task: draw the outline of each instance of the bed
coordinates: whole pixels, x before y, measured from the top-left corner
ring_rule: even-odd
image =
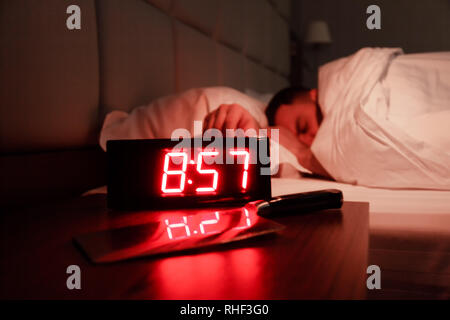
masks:
[[[368,265],[374,264],[381,267],[382,290],[368,291],[368,297],[374,299],[429,299],[433,298],[446,299],[450,298],[450,191],[420,190],[397,190],[377,188],[369,188],[313,178],[272,178],[273,194],[278,195],[328,188],[336,188],[342,190],[345,201],[358,201],[369,202],[370,217],[369,228],[370,232]]]

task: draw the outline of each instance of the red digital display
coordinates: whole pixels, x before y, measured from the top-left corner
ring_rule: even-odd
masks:
[[[157,209],[184,208],[204,206],[220,206],[224,203],[243,203],[253,200],[267,199],[271,197],[270,172],[270,157],[266,156],[266,161],[261,161],[261,154],[268,154],[268,138],[245,138],[239,141],[232,138],[224,138],[215,146],[210,146],[211,142],[207,142],[196,139],[188,139],[187,145],[181,147],[178,142],[167,139],[143,140],[120,140],[108,141],[107,145],[108,161],[108,207],[115,209]]]
[[[171,240],[195,237],[200,237],[204,235],[209,235],[223,232],[225,230],[230,228],[230,214],[222,214],[218,211],[217,211],[206,214],[186,215],[175,217],[165,218],[164,223],[166,227],[167,237]],[[231,229],[242,229],[250,227],[252,223],[250,218],[249,211],[245,208],[243,208],[243,213],[238,224],[232,227]]]
[[[274,222],[258,216],[255,209],[243,207],[236,209],[220,209],[216,210],[204,209],[199,210],[193,209],[172,211],[150,212],[152,219],[147,223],[109,230],[104,230],[78,236],[76,240],[88,255],[92,261],[100,263],[122,260],[134,257],[152,255],[222,244],[228,242],[240,240],[281,230],[282,226]]]

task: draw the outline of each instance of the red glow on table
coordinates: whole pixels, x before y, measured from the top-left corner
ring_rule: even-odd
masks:
[[[237,249],[221,252],[208,252],[195,255],[180,256],[157,260],[154,267],[152,267],[147,281],[152,281],[151,292],[140,292],[140,297],[153,297],[156,291],[159,299],[262,299],[267,296],[270,289],[265,282],[266,278],[262,268],[269,262],[264,260],[264,251],[259,248],[246,248],[244,249]],[[208,290],[199,290],[199,288],[208,288]]]

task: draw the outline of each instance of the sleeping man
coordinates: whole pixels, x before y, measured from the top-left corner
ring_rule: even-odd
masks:
[[[343,182],[375,187],[402,188],[450,189],[450,53],[404,55],[400,49],[382,48],[364,48],[350,56],[333,61],[320,68],[318,89],[287,88],[277,93],[267,106],[263,103],[231,88],[219,87],[192,89],[182,93],[161,98],[146,106],[135,108],[130,113],[115,111],[106,116],[100,138],[100,144],[105,150],[106,140],[115,139],[170,138],[175,129],[184,128],[194,133],[194,121],[203,121],[203,130],[214,128],[221,130],[241,128],[245,130],[271,127],[279,129],[279,141],[302,166],[319,175]]]
[[[311,90],[300,87],[288,87],[278,92],[271,100],[265,110],[269,127],[269,129],[279,129],[279,143],[285,147],[296,156],[299,163],[305,168],[316,174],[326,177],[331,177],[313,155],[310,148],[321,123],[322,117],[320,110],[317,103],[317,90],[313,89]],[[225,133],[225,129],[242,129],[244,130],[253,129],[257,130],[261,128],[259,124],[243,106],[235,104],[223,104],[206,116],[204,120],[203,127],[204,131],[211,129],[218,129]],[[268,130],[269,137],[272,131]]]
[[[333,178],[338,181],[376,187],[450,189],[450,53],[420,54],[404,55],[400,49],[380,48],[365,48],[350,56],[329,63],[320,68],[318,91],[299,88],[288,88],[279,92],[273,97],[265,111],[269,125],[280,128],[280,143],[295,154],[300,164],[317,174]],[[244,129],[257,123],[246,110],[236,105],[223,105],[206,116],[204,128],[235,128],[242,124]]]

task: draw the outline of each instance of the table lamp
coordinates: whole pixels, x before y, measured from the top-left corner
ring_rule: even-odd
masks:
[[[318,65],[318,58],[319,52],[322,46],[326,45],[331,43],[332,41],[329,29],[327,22],[320,20],[316,20],[309,23],[307,31],[305,37],[304,41],[306,45],[311,45],[314,52],[314,61],[313,72],[317,73]]]

